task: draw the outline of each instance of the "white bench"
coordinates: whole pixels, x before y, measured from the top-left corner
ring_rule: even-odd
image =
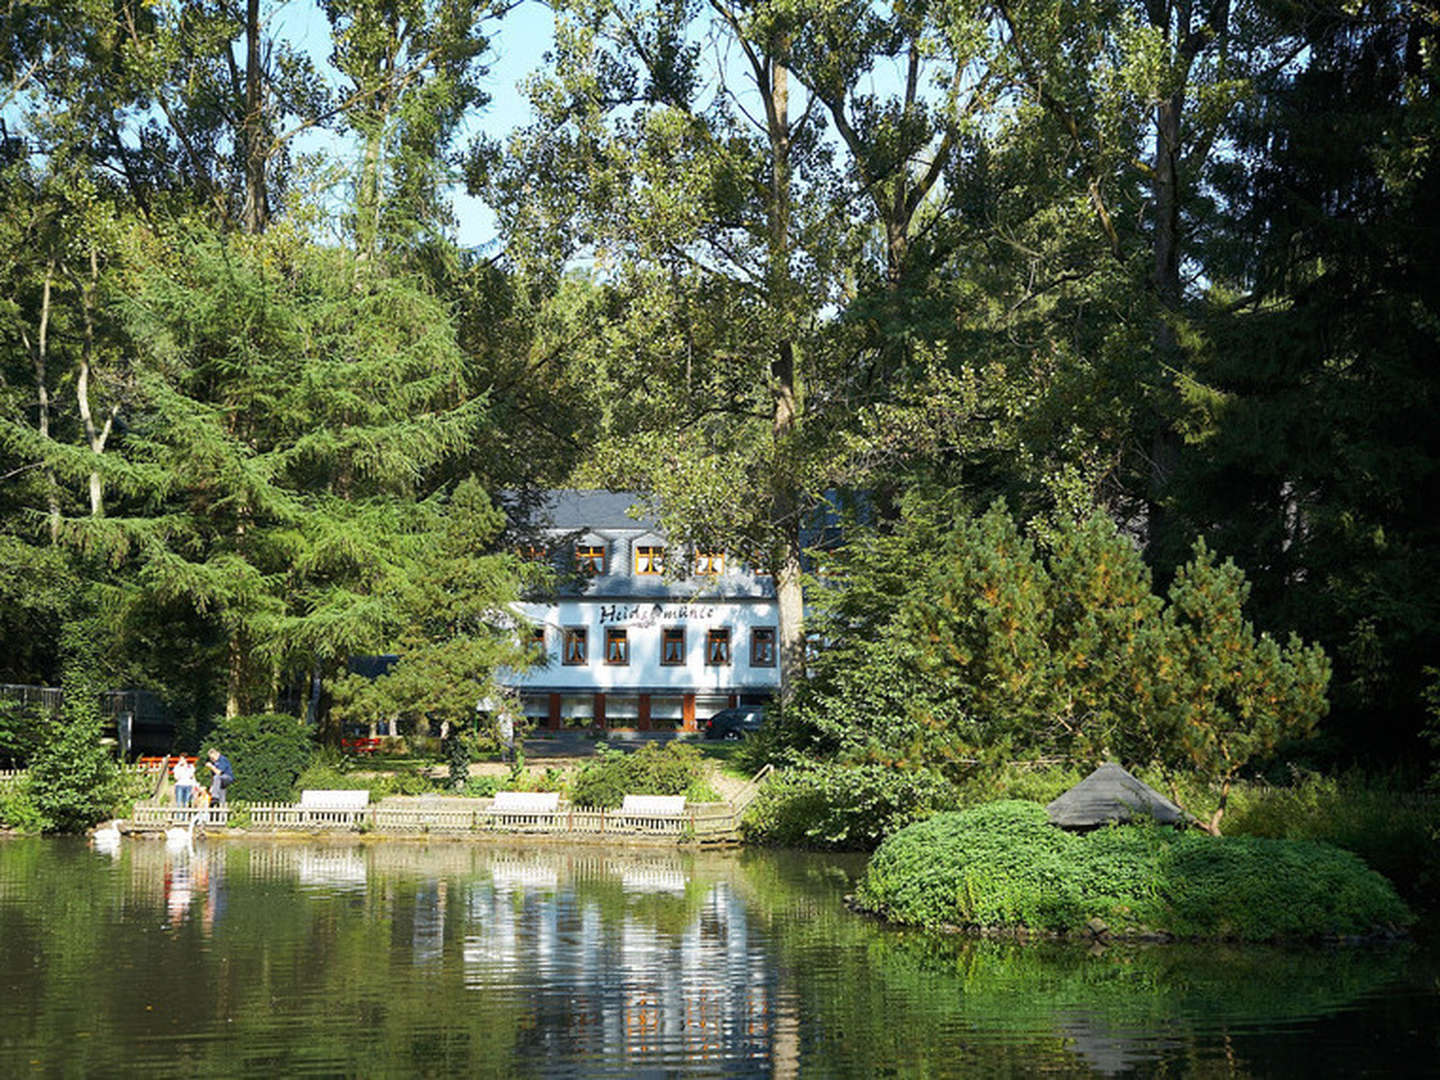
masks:
[[[312,824],[329,824],[355,826],[357,817],[363,814],[369,804],[369,789],[345,790],[307,789],[302,791],[299,805],[301,822]]]
[[[627,825],[643,827],[666,832],[679,830],[683,825],[686,806],[686,796],[625,795],[619,813]]]
[[[513,827],[541,827],[553,825],[558,815],[559,801],[559,792],[527,792],[501,791],[496,793],[487,813],[493,823]]]

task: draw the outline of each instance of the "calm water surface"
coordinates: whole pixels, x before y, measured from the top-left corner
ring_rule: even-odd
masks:
[[[605,1077],[1141,1075],[1220,1076],[1440,1075],[1440,956],[1426,947],[1294,950],[1207,947],[1085,948],[980,942],[890,930],[851,915],[841,904],[860,862],[798,853],[684,854],[672,850],[383,843],[307,844],[225,840],[171,852],[159,841],[127,841],[113,858],[73,841],[0,839],[0,1076],[484,1076]]]

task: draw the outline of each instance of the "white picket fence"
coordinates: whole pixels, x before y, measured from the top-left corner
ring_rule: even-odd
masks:
[[[287,803],[253,803],[242,806],[187,808],[156,802],[136,803],[132,823],[142,827],[185,827],[197,816],[206,827],[220,828],[242,821],[252,830],[359,830],[386,833],[520,833],[587,836],[594,835],[714,839],[732,835],[737,823],[734,811],[728,804],[701,804],[689,806],[680,814],[651,814],[561,806],[551,811],[509,812],[492,813],[489,800],[474,800],[474,806],[455,805],[461,800],[450,800],[434,807],[373,805],[361,808],[312,807]]]

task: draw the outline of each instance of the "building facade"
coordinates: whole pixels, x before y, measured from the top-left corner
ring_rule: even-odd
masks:
[[[559,582],[551,595],[531,597],[519,604],[538,662],[531,668],[502,679],[519,694],[525,712],[539,727],[695,731],[712,714],[729,705],[762,702],[779,690],[777,607],[772,579],[735,564],[724,551],[701,551],[670,544],[651,519],[631,513],[640,500],[629,492],[558,490],[504,500],[516,545],[527,555],[551,562]]]

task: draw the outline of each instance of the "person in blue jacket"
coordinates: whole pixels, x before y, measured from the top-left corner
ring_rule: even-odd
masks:
[[[212,771],[210,790],[212,805],[222,806],[226,805],[226,790],[234,780],[234,773],[230,761],[216,748],[212,747],[207,752],[208,766]]]

